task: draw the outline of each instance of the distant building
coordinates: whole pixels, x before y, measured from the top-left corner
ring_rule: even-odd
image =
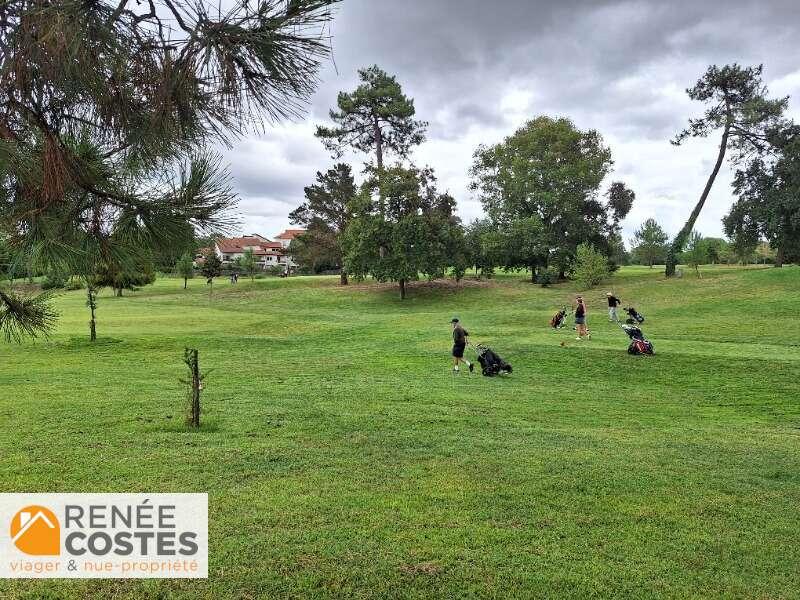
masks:
[[[215,241],[214,250],[224,265],[230,264],[243,256],[246,250],[251,249],[260,268],[265,270],[275,266],[284,266],[287,270],[297,267],[287,251],[291,240],[305,231],[301,229],[289,229],[276,236],[276,241],[272,241],[258,234],[253,234],[246,236],[230,238],[220,238]]]
[[[288,229],[276,236],[276,240],[281,243],[281,244],[284,249],[288,248],[292,240],[299,235],[303,234],[307,230],[301,229]]]

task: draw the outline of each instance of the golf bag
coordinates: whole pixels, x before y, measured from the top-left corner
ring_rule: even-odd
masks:
[[[622,330],[627,334],[631,341],[628,347],[627,352],[632,355],[654,355],[654,348],[652,343],[645,338],[640,328],[634,325],[621,325]]]
[[[565,323],[567,312],[566,308],[563,308],[553,316],[550,321],[550,326],[554,329],[559,329],[563,327]]]
[[[625,320],[629,324],[642,324],[645,320],[644,316],[639,313],[633,307],[629,307],[624,309],[627,314],[629,315],[629,319]]]
[[[504,360],[487,346],[482,344],[476,346],[472,346],[476,353],[484,376],[494,376],[503,372],[511,374],[512,370],[512,366]]]

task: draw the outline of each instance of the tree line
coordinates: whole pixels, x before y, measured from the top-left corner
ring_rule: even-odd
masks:
[[[406,295],[406,283],[422,277],[437,278],[449,273],[459,280],[470,266],[489,276],[496,268],[530,270],[531,280],[545,283],[566,277],[574,265],[580,244],[587,244],[609,258],[624,250],[620,226],[636,196],[623,182],[613,182],[603,194],[600,186],[613,165],[611,154],[598,131],[580,131],[569,119],[542,116],[532,120],[498,144],[476,148],[471,174],[472,188],[478,195],[488,217],[465,226],[455,214],[455,200],[448,192],[439,190],[433,168],[416,166],[409,158],[414,147],[424,143],[427,124],[417,119],[413,100],[405,95],[397,79],[375,65],[359,71],[360,84],[353,92],[341,92],[329,116],[333,126],[317,126],[316,135],[338,160],[347,150],[368,155],[362,183],[357,186],[351,165],[339,162],[325,172],[317,172],[316,182],[305,188],[305,202],[289,215],[292,221],[308,230],[293,241],[290,250],[295,260],[314,269],[341,268],[341,283],[347,285],[348,276],[398,282],[401,299]]]
[[[477,147],[470,170],[470,190],[478,196],[486,216],[465,226],[455,214],[453,197],[438,191],[431,167],[417,168],[409,159],[413,148],[425,142],[426,122],[415,120],[414,101],[406,96],[396,78],[376,66],[359,71],[360,84],[353,92],[339,92],[336,107],[329,112],[333,126],[318,125],[316,134],[337,160],[348,150],[368,155],[363,182],[357,186],[351,165],[339,162],[327,171],[317,173],[317,182],[305,188],[305,202],[290,214],[292,222],[308,229],[292,243],[291,253],[311,270],[341,269],[341,284],[347,284],[348,276],[398,282],[401,296],[405,297],[405,282],[421,277],[436,278],[449,271],[458,280],[470,266],[488,276],[497,269],[529,271],[531,280],[547,284],[575,273],[581,244],[604,257],[609,272],[622,263],[665,264],[665,275],[672,276],[679,261],[744,262],[773,249],[771,260],[777,267],[800,256],[800,128],[784,117],[789,98],[770,99],[761,78],[763,68],[734,65],[712,66],[688,93],[690,98],[707,104],[706,112],[675,137],[673,144],[721,131],[718,157],[704,190],[684,226],[673,239],[652,219],[644,222],[631,241],[632,251],[627,253],[619,225],[631,209],[637,195],[621,180],[601,189],[613,166],[612,153],[597,130],[579,130],[569,119],[538,116],[497,144]],[[701,237],[693,228],[727,155],[737,168],[733,189],[737,200],[724,219],[724,230],[730,241]],[[386,166],[387,157],[397,162]]]

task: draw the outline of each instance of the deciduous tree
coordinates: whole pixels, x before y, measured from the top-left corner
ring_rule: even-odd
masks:
[[[611,274],[607,257],[596,249],[591,244],[583,243],[578,246],[576,253],[576,258],[573,276],[578,285],[582,289],[588,289],[600,283]]]
[[[406,297],[406,282],[418,279],[421,274],[430,278],[442,277],[453,264],[453,257],[449,255],[452,234],[451,227],[461,227],[453,213],[455,202],[450,195],[436,191],[434,172],[429,169],[405,168],[399,165],[386,169],[381,178],[372,178],[364,184],[353,205],[355,217],[347,228],[343,240],[345,266],[350,274],[360,279],[369,275],[380,281],[398,281],[401,299]],[[373,186],[380,186],[382,196],[387,202],[382,216],[372,197]]]
[[[734,182],[734,190],[738,198],[723,220],[726,233],[740,247],[753,250],[761,238],[766,239],[776,252],[774,265],[779,267],[787,260],[800,261],[800,133],[799,128],[793,128],[792,135],[779,141],[775,148],[775,156],[770,160],[759,158],[754,160],[744,169],[737,171]]]
[[[578,244],[587,241],[600,245],[605,244],[615,218],[619,221],[627,212],[632,196],[617,186],[605,205],[598,197],[601,183],[613,164],[610,153],[597,130],[581,131],[568,119],[542,116],[527,123],[500,143],[493,146],[480,146],[475,153],[471,174],[471,188],[478,194],[487,214],[498,227],[506,228],[517,219],[539,218],[545,229],[546,244],[551,250],[543,266],[555,265],[563,275],[574,258]]]
[[[707,263],[707,259],[706,248],[703,237],[698,231],[692,231],[689,237],[683,257],[687,265],[695,270],[697,277],[702,278],[699,270],[699,266]]]
[[[258,263],[252,248],[246,248],[243,252],[242,256],[238,258],[237,263],[242,272],[251,278],[251,282],[255,280],[255,275],[258,268]]]
[[[210,292],[209,290],[210,297],[213,293],[213,280],[221,275],[222,271],[222,262],[213,249],[211,249],[203,256],[203,263],[200,270],[204,277],[206,277]]]

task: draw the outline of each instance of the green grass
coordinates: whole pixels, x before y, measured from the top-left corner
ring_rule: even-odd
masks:
[[[89,345],[84,295],[73,291],[57,298],[61,321],[51,341],[0,347],[0,491],[205,491],[209,493],[210,572],[208,581],[1,581],[2,598],[320,598],[594,597],[800,598],[800,268],[717,268],[665,282],[657,269],[626,268],[607,285],[647,316],[645,331],[658,351],[653,359],[626,355],[627,338],[605,319],[604,288],[588,292],[592,341],[577,343],[570,328],[555,333],[546,326],[551,313],[574,296],[569,285],[543,289],[511,276],[488,283],[465,282],[460,288],[417,285],[401,303],[394,288],[369,284],[340,288],[335,278],[298,278],[216,283],[212,302],[202,279],[192,280],[188,292],[172,278],[121,299],[102,294],[98,312],[99,343]],[[515,366],[513,376],[493,379],[449,373],[450,318],[459,314],[476,341],[486,341]],[[211,370],[203,397],[203,428],[196,433],[184,429],[183,347],[199,347],[202,368]]]

